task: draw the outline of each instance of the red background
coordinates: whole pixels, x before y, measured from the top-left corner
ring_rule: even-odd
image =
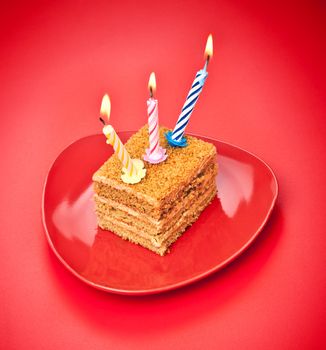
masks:
[[[0,347],[4,349],[164,349],[291,349],[324,348],[325,294],[325,220],[324,207],[326,168],[325,163],[325,5],[320,1],[219,1],[125,1],[117,2],[103,1],[9,2],[0,8],[0,78],[1,215],[0,272],[1,284]],[[196,284],[173,292],[147,297],[124,297],[95,290],[73,277],[57,260],[46,243],[40,215],[42,188],[46,174],[53,160],[66,145],[83,136],[99,132],[101,127],[97,119],[102,95],[108,91],[112,101],[112,123],[118,130],[137,129],[146,122],[147,80],[152,69],[156,72],[161,123],[172,128],[196,72],[203,64],[203,51],[209,31],[214,35],[214,57],[209,67],[209,76],[187,130],[238,145],[256,154],[270,164],[279,179],[280,193],[276,208],[266,228],[252,247],[227,268]]]

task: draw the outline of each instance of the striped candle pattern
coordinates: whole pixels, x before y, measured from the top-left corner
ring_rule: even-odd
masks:
[[[143,159],[151,164],[157,164],[165,161],[167,157],[166,150],[160,146],[159,130],[158,109],[158,100],[154,98],[154,93],[156,89],[156,81],[155,74],[156,73],[152,72],[149,79],[148,86],[150,94],[150,97],[147,101],[148,126],[149,142],[149,148],[145,149],[145,154],[143,155]]]
[[[158,152],[159,148],[159,135],[158,114],[158,101],[152,98],[151,98],[147,100],[148,121],[149,133],[149,155],[154,155]]]
[[[195,105],[198,99],[199,95],[202,90],[203,86],[208,75],[205,68],[199,71],[198,71],[192,85],[187,97],[186,101],[182,109],[181,113],[179,117],[176,125],[170,137],[175,141],[179,142],[182,141],[183,136],[187,125],[189,121]]]
[[[137,174],[137,170],[133,163],[133,162],[129,154],[120,139],[111,125],[106,125],[103,129],[103,133],[106,135],[107,139],[107,143],[111,144],[113,147],[117,156],[122,163],[124,168],[126,169],[128,174],[132,176]]]

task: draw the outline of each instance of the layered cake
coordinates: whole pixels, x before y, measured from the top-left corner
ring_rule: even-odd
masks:
[[[194,137],[187,136],[188,146],[183,148],[169,146],[164,135],[169,129],[161,127],[160,132],[160,143],[167,151],[168,158],[160,164],[152,164],[145,162],[146,176],[142,181],[136,184],[126,184],[121,179],[121,163],[114,153],[93,175],[96,211],[99,226],[103,229],[111,231],[122,238],[145,247],[162,256],[168,251],[171,244],[177,240],[188,227],[196,221],[200,214],[216,195],[216,178],[217,172],[216,149],[214,145]],[[131,157],[141,159],[148,144],[148,127],[144,126],[128,140],[125,146]]]

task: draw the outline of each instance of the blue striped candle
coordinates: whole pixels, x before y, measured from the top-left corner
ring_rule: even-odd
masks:
[[[206,58],[206,62],[204,68],[197,73],[187,97],[174,129],[166,133],[166,137],[168,142],[171,146],[178,147],[187,147],[187,141],[184,136],[185,130],[189,121],[194,108],[196,103],[203,88],[206,79],[208,75],[207,71],[206,71],[209,59],[212,54],[212,38],[211,34],[208,38],[205,51]]]

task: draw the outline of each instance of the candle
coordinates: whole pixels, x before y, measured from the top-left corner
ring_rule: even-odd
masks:
[[[105,125],[103,129],[103,133],[106,135],[107,139],[107,143],[112,145],[115,151],[115,152],[122,163],[124,168],[126,168],[127,172],[130,176],[134,175],[136,173],[136,169],[129,155],[120,139],[111,125]]]
[[[103,130],[104,135],[107,137],[107,143],[112,145],[114,149],[115,153],[123,165],[121,179],[126,183],[132,184],[140,182],[146,173],[146,169],[144,169],[144,165],[142,161],[138,159],[132,159],[112,126],[110,125],[104,125]],[[108,122],[110,117],[111,105],[110,100],[108,95],[104,95],[101,106],[101,110],[100,112],[101,116],[106,116]],[[101,118],[99,119],[105,124],[105,121]]]
[[[156,89],[156,83],[155,74],[156,73],[152,72],[149,81],[148,86],[150,93],[150,97],[147,101],[148,122],[149,140],[149,148],[145,150],[147,151],[143,157],[144,160],[150,163],[155,164],[159,163],[163,161],[167,158],[166,150],[160,147],[159,134],[158,109],[158,101],[154,97],[154,93]]]
[[[187,141],[184,135],[185,130],[187,125],[188,124],[195,105],[201,92],[208,74],[207,72],[207,68],[209,60],[212,56],[213,52],[213,45],[212,36],[211,33],[208,37],[205,50],[205,54],[206,60],[205,65],[203,69],[198,71],[194,80],[183,107],[175,127],[172,132],[170,131],[165,135],[170,145],[173,146],[183,147],[187,146]]]

